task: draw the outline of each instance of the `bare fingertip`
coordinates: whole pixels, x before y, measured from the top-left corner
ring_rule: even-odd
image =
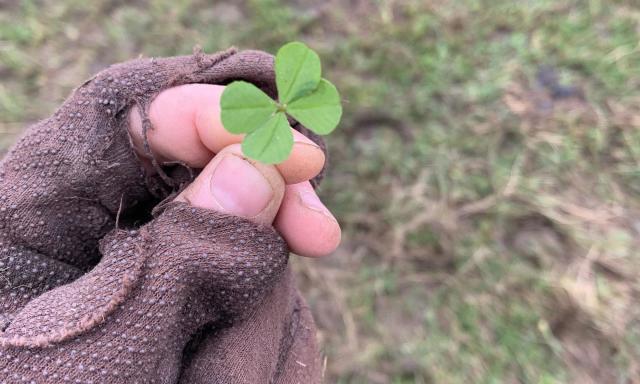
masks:
[[[339,223],[319,199],[308,182],[301,183],[287,186],[283,202],[275,224],[278,229],[289,245],[291,250],[298,255],[309,257],[319,257],[331,254],[339,246],[341,239],[341,231]]]
[[[277,166],[287,184],[297,184],[311,179],[320,173],[325,163],[325,154],[317,145],[301,142],[296,142],[288,159]]]

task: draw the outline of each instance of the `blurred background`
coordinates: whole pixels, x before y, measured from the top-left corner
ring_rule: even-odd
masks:
[[[344,97],[345,111],[342,126],[329,139],[332,166],[320,194],[344,226],[343,244],[332,258],[293,261],[319,326],[328,383],[640,383],[640,5],[639,1],[365,0],[260,0],[230,1],[188,0],[48,0],[36,1],[0,0],[0,147],[6,148],[27,124],[49,115],[80,82],[109,64],[136,57],[189,54],[197,43],[209,52],[233,46],[274,51],[285,42],[301,39],[321,54],[325,76],[337,85]]]

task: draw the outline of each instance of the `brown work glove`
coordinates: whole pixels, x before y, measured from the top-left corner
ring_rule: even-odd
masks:
[[[164,168],[156,162],[143,168],[130,143],[127,114],[134,104],[143,114],[143,127],[150,128],[145,114],[152,99],[163,89],[189,83],[225,84],[236,79],[248,80],[274,96],[273,57],[262,52],[228,52],[161,59],[140,59],[110,67],[80,86],[53,116],[29,128],[0,165],[0,377],[0,383],[314,383],[322,381],[313,321],[290,276],[287,244],[272,227],[172,200],[172,195],[192,179],[191,168],[179,164]],[[151,217],[148,212],[162,200]]]

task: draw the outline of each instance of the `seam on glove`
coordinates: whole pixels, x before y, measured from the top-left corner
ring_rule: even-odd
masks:
[[[283,329],[279,347],[278,360],[273,378],[270,382],[270,384],[277,382],[277,381],[285,370],[285,366],[295,339],[299,325],[300,325],[301,307],[300,299],[296,297],[291,314],[288,318],[286,326]]]
[[[0,346],[5,347],[17,347],[36,348],[49,347],[53,345],[58,344],[76,337],[88,331],[105,322],[106,318],[116,310],[126,299],[135,287],[141,276],[148,257],[146,246],[151,240],[147,228],[142,228],[139,232],[143,245],[137,245],[140,256],[135,262],[132,269],[124,273],[121,285],[118,291],[116,291],[106,305],[87,315],[71,326],[67,325],[61,329],[47,334],[30,337],[21,336],[9,337],[3,337],[4,332],[0,332]]]

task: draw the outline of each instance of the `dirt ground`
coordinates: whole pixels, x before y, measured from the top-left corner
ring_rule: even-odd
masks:
[[[329,383],[640,383],[640,193],[640,4],[634,0],[535,1],[469,0],[338,0],[320,1],[94,0],[0,0],[0,147],[7,148],[24,126],[50,114],[74,86],[109,64],[135,57],[188,54],[196,43],[209,52],[234,46],[272,51],[291,39],[305,41],[322,55],[325,75],[339,87],[346,103],[343,124],[329,140],[332,167],[320,193],[344,226],[344,242],[334,256],[321,260],[295,260],[295,267],[318,322]]]

